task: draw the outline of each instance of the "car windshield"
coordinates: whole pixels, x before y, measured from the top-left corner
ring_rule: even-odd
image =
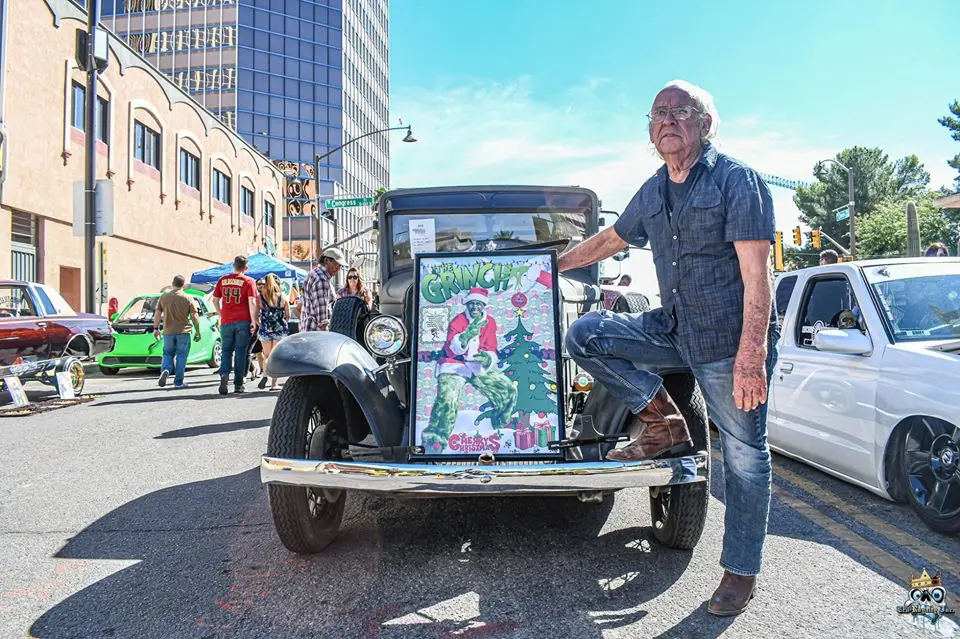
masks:
[[[392,243],[392,258],[394,268],[413,265],[413,254],[435,252],[462,252],[487,251],[525,246],[560,240],[581,240],[585,239],[587,218],[580,212],[513,212],[509,211],[462,213],[431,211],[426,213],[398,214],[391,217]],[[414,239],[411,246],[411,232]]]
[[[896,341],[918,341],[960,338],[960,264],[944,262],[932,259],[927,263],[898,264],[868,267],[865,271],[866,277],[880,305],[884,319]]]
[[[121,315],[116,321],[119,322],[152,322],[157,304],[159,298],[155,296],[136,298]]]

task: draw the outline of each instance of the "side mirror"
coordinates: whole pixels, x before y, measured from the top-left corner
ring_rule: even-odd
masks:
[[[119,316],[119,313],[113,313],[110,317],[110,321],[112,322],[116,321]]]
[[[869,336],[856,329],[821,329],[815,336],[813,342],[814,347],[819,351],[842,354],[859,355],[867,355],[873,352],[873,344]]]

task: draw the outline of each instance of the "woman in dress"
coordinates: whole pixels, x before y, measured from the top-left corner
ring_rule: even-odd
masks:
[[[264,358],[268,359],[276,343],[289,334],[288,324],[290,316],[289,302],[283,294],[279,280],[276,275],[271,273],[266,276],[265,284],[259,299],[259,304],[260,325],[258,333],[263,349]],[[277,377],[272,377],[270,391],[277,390]],[[259,389],[265,389],[267,382],[267,377],[263,376],[259,384]]]
[[[346,286],[338,291],[338,298],[351,297],[357,297],[363,300],[368,310],[372,308],[372,296],[370,292],[366,287],[357,268],[352,267],[347,271]]]

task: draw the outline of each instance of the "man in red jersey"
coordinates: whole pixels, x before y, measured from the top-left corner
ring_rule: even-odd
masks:
[[[251,337],[258,330],[257,294],[254,280],[245,274],[247,267],[247,257],[237,256],[234,261],[234,273],[221,277],[217,282],[213,295],[213,303],[221,318],[220,323],[222,346],[219,393],[223,395],[227,394],[232,363],[234,372],[234,389],[236,393],[244,393],[243,381],[248,367],[248,349]]]

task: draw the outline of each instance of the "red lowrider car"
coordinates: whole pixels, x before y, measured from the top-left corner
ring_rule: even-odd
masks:
[[[68,371],[76,395],[82,392],[85,379],[82,361],[112,349],[114,340],[107,318],[98,315],[75,312],[56,290],[44,285],[20,281],[0,280],[0,377],[15,376],[24,380],[35,380],[55,386],[55,372]]]

